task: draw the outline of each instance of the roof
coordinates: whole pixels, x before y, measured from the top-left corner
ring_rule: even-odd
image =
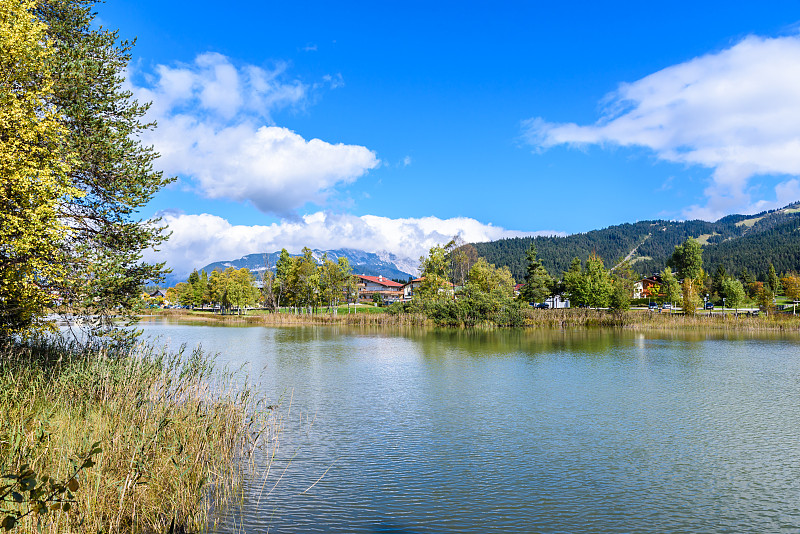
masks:
[[[389,279],[382,276],[377,276],[355,275],[363,280],[388,287],[399,288],[404,285]]]

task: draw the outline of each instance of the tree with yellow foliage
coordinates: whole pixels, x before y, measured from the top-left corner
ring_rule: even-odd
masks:
[[[64,142],[65,130],[60,124],[58,112],[49,103],[53,93],[53,82],[48,66],[53,52],[46,37],[46,25],[39,21],[34,13],[35,2],[24,0],[7,0],[0,4],[0,338],[10,334],[43,328],[46,324],[38,320],[54,301],[50,283],[65,278],[66,270],[60,245],[68,229],[59,215],[59,202],[81,196],[81,192],[73,187],[68,175],[72,159]]]

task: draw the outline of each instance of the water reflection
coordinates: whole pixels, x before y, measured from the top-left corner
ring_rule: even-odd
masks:
[[[263,388],[276,398],[282,396],[286,430],[267,481],[258,470],[246,490],[243,509],[226,514],[218,531],[273,532],[703,532],[774,531],[800,528],[800,461],[800,403],[798,341],[797,335],[687,334],[600,330],[552,331],[379,330],[351,328],[213,328],[153,323],[148,328],[178,342],[200,341],[231,365],[246,361],[263,372]]]

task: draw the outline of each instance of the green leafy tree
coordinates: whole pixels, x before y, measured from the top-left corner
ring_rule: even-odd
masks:
[[[203,306],[210,302],[209,296],[208,279],[208,275],[206,271],[202,269],[200,276],[199,283],[195,290],[195,301],[196,305]]]
[[[685,314],[690,315],[696,314],[697,308],[701,303],[702,301],[699,294],[697,281],[689,277],[686,277],[681,284],[682,294],[682,306]]]
[[[586,304],[595,308],[606,307],[610,306],[613,289],[611,277],[605,268],[602,259],[597,255],[592,253],[586,261],[583,275],[584,281],[583,287],[586,298]]]
[[[525,284],[520,291],[520,295],[525,302],[544,302],[546,298],[550,295],[553,282],[552,278],[537,258],[536,244],[532,242],[526,253],[527,267],[526,265]]]
[[[184,282],[179,282],[175,287],[175,296],[179,305],[184,306],[188,306],[192,305],[193,299],[193,289],[190,283]]]
[[[586,306],[595,308],[608,307],[611,302],[611,296],[613,292],[613,286],[611,278],[600,257],[592,253],[587,260],[582,270],[580,260],[574,260],[569,270],[565,274],[565,282],[571,302],[579,306]]]
[[[624,311],[630,309],[631,301],[633,290],[637,278],[631,267],[629,262],[622,260],[614,269],[612,277],[612,291],[610,299],[610,308],[615,311]],[[655,290],[657,295],[658,290],[657,287]]]
[[[238,313],[241,313],[246,307],[255,305],[258,296],[258,292],[253,283],[254,277],[247,268],[243,268],[236,270],[232,268],[228,268],[225,272],[227,292],[227,300],[238,309]]]
[[[680,285],[670,267],[665,267],[660,275],[662,279],[661,290],[664,296],[664,301],[674,305],[675,304],[681,301],[682,294]]]
[[[668,263],[669,266],[675,267],[679,278],[689,278],[696,281],[701,281],[704,274],[703,270],[702,249],[701,245],[694,238],[689,238],[683,244],[676,246],[674,251]]]
[[[327,306],[329,311],[335,308],[345,296],[346,287],[348,279],[352,278],[352,270],[346,257],[340,257],[337,262],[332,262],[325,253],[322,264],[319,267],[319,287],[322,300]]]
[[[736,313],[738,316],[738,308],[742,307],[745,303],[746,295],[742,282],[736,278],[727,277],[722,281],[721,288],[725,295],[725,306],[736,309]]]
[[[291,257],[287,250],[283,248],[276,263],[276,274],[275,281],[273,285],[276,302],[276,306],[280,307],[284,298],[287,293],[289,279],[292,267],[292,262]]]
[[[700,293],[704,290],[705,274],[703,270],[702,247],[695,239],[689,238],[683,244],[676,246],[668,264],[676,268],[679,277],[683,279],[681,283],[682,295],[682,305],[684,312],[689,315],[694,315],[701,301]]]
[[[430,248],[428,255],[420,258],[420,266],[423,280],[420,285],[418,296],[422,300],[439,298],[442,294],[442,290],[449,288],[448,277],[449,262],[447,258],[447,252],[444,247],[438,245]]]
[[[288,289],[294,304],[299,307],[307,308],[311,308],[317,305],[319,294],[319,275],[312,251],[307,247],[303,247],[303,256],[293,258],[289,275],[289,282]]]
[[[469,271],[468,282],[478,291],[488,294],[495,291],[504,296],[509,297],[513,296],[514,281],[511,275],[510,270],[506,267],[498,268],[494,265],[489,263],[483,258],[479,258]]]
[[[774,295],[769,285],[760,282],[756,282],[757,288],[755,292],[756,296],[756,301],[760,309],[768,316],[774,309],[773,301],[774,299]]]

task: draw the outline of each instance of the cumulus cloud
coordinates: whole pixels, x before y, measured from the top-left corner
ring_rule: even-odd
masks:
[[[528,141],[539,150],[559,145],[583,145],[590,144],[647,147],[663,160],[706,167],[713,170],[710,183],[705,190],[706,204],[689,206],[684,212],[684,216],[713,219],[733,211],[751,212],[779,206],[797,200],[797,180],[790,177],[800,175],[800,37],[763,38],[751,36],[730,48],[666,68],[632,83],[621,84],[617,90],[606,97],[604,114],[595,124],[552,123],[540,118],[529,119],[524,125]],[[791,176],[775,187],[775,201],[753,200],[753,177],[766,175]]]
[[[129,85],[138,100],[154,102],[148,117],[158,122],[158,128],[144,136],[144,142],[153,144],[161,156],[157,163],[166,173],[187,177],[205,197],[249,201],[262,212],[288,216],[307,202],[324,203],[326,197],[335,187],[351,183],[380,164],[376,154],[365,147],[304,138],[293,131],[274,125],[271,115],[275,110],[291,106],[302,106],[308,97],[309,87],[299,81],[286,79],[286,66],[280,63],[273,71],[250,65],[237,68],[227,57],[214,53],[198,55],[192,65],[157,66],[154,76],[145,77],[145,83]]]
[[[466,242],[477,242],[532,235],[565,235],[553,231],[531,232],[512,231],[465,217],[442,219],[434,217],[393,219],[371,215],[361,216],[315,212],[295,221],[284,221],[267,225],[233,225],[225,219],[216,215],[168,213],[162,219],[172,234],[169,240],[160,246],[160,252],[150,252],[146,259],[150,261],[166,261],[176,274],[182,275],[215,261],[235,259],[247,254],[262,252],[273,252],[284,248],[296,254],[305,246],[318,249],[354,248],[371,252],[390,252],[402,258],[416,260],[434,245],[443,244],[459,233]]]

